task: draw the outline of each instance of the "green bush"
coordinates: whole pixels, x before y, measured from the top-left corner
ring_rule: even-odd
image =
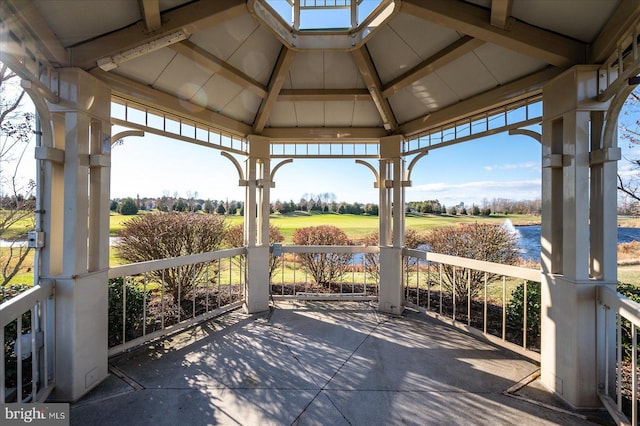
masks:
[[[621,326],[622,348],[624,358],[631,359],[632,353],[632,333],[630,321],[623,320]],[[621,283],[616,286],[616,291],[626,297],[635,302],[640,303],[640,289],[632,284]]]
[[[541,284],[529,281],[527,283],[527,336],[532,339],[536,338],[540,336],[541,310]],[[523,331],[524,323],[524,283],[520,283],[511,293],[511,299],[506,308],[507,324],[516,330]]]
[[[131,198],[127,198],[123,200],[122,200],[120,204],[118,209],[120,214],[125,215],[136,215],[138,212],[138,208],[136,202]]]
[[[110,346],[125,343],[122,341],[123,325],[123,292],[124,282],[123,278],[109,279],[108,290],[108,341]],[[126,285],[126,307],[125,330],[125,339],[130,340],[136,337],[136,332],[144,327],[143,318],[146,298],[146,302],[148,305],[151,297],[151,291],[147,290],[145,296],[145,291],[134,285]]]

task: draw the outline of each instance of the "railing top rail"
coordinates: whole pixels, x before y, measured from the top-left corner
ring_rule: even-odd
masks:
[[[533,269],[478,260],[418,250],[410,249],[403,249],[403,255],[414,257],[428,261],[481,271],[489,273],[524,279],[535,282],[541,282],[541,271]]]
[[[211,252],[195,254],[165,259],[155,260],[112,267],[109,270],[108,278],[110,279],[141,274],[147,272],[164,269],[183,266],[191,264],[207,262],[219,259],[246,254],[246,247],[244,247],[222,250]]]
[[[43,301],[53,295],[54,287],[54,280],[42,280],[39,285],[37,285],[0,305],[0,311],[3,315],[0,315],[0,327],[4,328],[8,324],[15,320],[18,316],[31,309],[39,302]]]
[[[344,254],[375,253],[379,253],[379,247],[375,246],[366,246],[362,245],[358,246],[325,245],[323,246],[317,245],[287,245],[282,247],[282,253],[339,253]]]
[[[599,303],[618,313],[619,314],[636,326],[640,327],[640,304],[618,293],[612,288],[606,285],[597,285],[597,292]]]

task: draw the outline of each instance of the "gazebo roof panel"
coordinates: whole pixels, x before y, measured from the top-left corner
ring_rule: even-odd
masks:
[[[542,62],[521,54],[490,43],[487,43],[474,50],[476,56],[484,65],[488,69],[492,76],[496,78],[499,84],[503,84],[536,71],[546,68],[546,64]]]
[[[380,79],[383,83],[388,82],[419,63],[421,59],[415,51],[389,26],[385,26],[379,30],[373,38],[367,42],[367,47],[374,63]]]
[[[299,127],[299,124],[297,120],[295,105],[295,102],[276,102],[273,109],[266,127]]]
[[[485,91],[498,85],[498,81],[494,77],[474,54],[467,54],[436,71],[436,73],[447,86],[458,95],[458,99],[461,100],[476,95]]]
[[[390,28],[419,56],[421,60],[425,60],[437,53],[443,48],[453,43],[462,36],[454,30],[426,21],[405,13],[398,13],[389,24]]]
[[[201,66],[179,54],[174,56],[167,66],[163,70],[158,78],[153,85],[153,87],[169,93],[174,93],[179,99],[191,99],[210,78],[213,74],[211,70]],[[148,64],[145,69],[150,68]],[[188,79],[183,77],[189,75]]]
[[[110,72],[123,76],[143,84],[151,86],[156,82],[165,69],[171,62],[177,54],[172,49],[164,48],[148,54],[144,56],[130,60],[121,64],[115,69]]]
[[[226,79],[218,74],[214,74],[202,87],[200,92],[196,96],[200,96],[204,98],[205,103],[208,108],[214,111],[219,112],[223,110],[225,106],[238,96],[243,90],[244,88]]]
[[[223,108],[220,112],[222,114],[229,117],[247,124],[252,124],[261,103],[262,99],[250,91],[248,90],[243,90]]]
[[[189,40],[202,48],[217,58],[223,60],[227,60],[248,40],[259,26],[258,22],[250,14],[244,14],[227,20],[219,25],[210,26],[196,32],[190,36]]]
[[[382,121],[379,113],[373,101],[360,101],[354,103],[353,120],[353,127],[382,127]]]
[[[286,82],[283,88],[290,89],[294,88],[299,89],[320,89],[324,88],[324,56],[322,51],[315,51],[313,52],[298,52],[295,57],[289,73],[289,77]]]
[[[258,27],[238,48],[227,61],[228,64],[260,82],[264,84],[268,84],[270,78],[279,53],[282,48],[281,44],[268,30],[263,27]]]
[[[611,15],[622,1],[620,0],[582,0],[578,2],[563,0],[543,1],[514,0],[512,8],[513,17],[529,24],[568,36],[584,42],[593,42]]]
[[[346,127],[351,127],[353,123],[354,104],[357,102],[351,101],[328,101],[324,103],[325,126]]]
[[[63,46],[68,47],[130,25],[140,20],[140,9],[137,2],[133,2],[129,0],[112,0],[108,2],[67,0],[34,0],[34,4],[56,35]]]

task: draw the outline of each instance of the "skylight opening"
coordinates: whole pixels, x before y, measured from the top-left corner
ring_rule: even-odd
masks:
[[[368,18],[382,2],[382,0],[264,0],[268,5],[279,14],[282,19],[295,30],[306,31],[348,31],[354,29]]]

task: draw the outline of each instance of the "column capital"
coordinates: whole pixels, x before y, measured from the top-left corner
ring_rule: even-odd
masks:
[[[266,137],[257,135],[248,135],[247,138],[249,145],[249,153],[250,157],[255,158],[270,158],[270,139]]]

